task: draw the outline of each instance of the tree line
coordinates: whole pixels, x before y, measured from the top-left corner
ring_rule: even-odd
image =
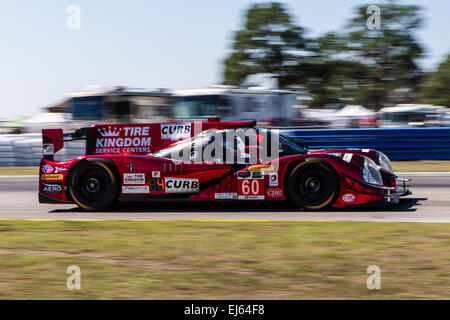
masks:
[[[350,104],[360,104],[375,110],[400,103],[427,103],[439,105],[450,106],[450,56],[433,72],[425,72],[419,65],[419,60],[424,57],[424,49],[417,39],[416,34],[423,24],[422,8],[414,5],[403,5],[390,1],[379,5],[380,12],[368,11],[368,5],[356,7],[352,17],[341,31],[331,32],[316,38],[308,37],[304,28],[296,24],[285,6],[277,2],[254,4],[246,12],[244,28],[235,33],[231,52],[224,62],[223,85],[244,85],[251,75],[267,74],[276,79],[279,88],[298,91],[306,100],[305,104],[315,108],[339,106]],[[378,26],[373,19],[379,19]]]

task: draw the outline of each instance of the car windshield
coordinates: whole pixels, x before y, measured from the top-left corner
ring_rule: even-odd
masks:
[[[200,153],[204,157],[201,159],[217,162],[225,162],[229,163],[230,159],[226,159],[226,154],[232,154],[236,162],[246,161],[255,155],[255,149],[267,148],[268,156],[271,156],[271,146],[276,145],[267,141],[275,141],[271,138],[278,138],[278,156],[298,154],[305,154],[308,150],[304,144],[296,142],[291,138],[283,135],[274,130],[248,128],[244,129],[237,129],[217,130],[213,129],[204,131],[192,138],[178,142],[170,147],[161,150],[150,155],[153,156],[163,158],[194,161],[199,159]],[[216,154],[217,149],[222,149],[220,153]],[[209,155],[213,159],[208,159]]]

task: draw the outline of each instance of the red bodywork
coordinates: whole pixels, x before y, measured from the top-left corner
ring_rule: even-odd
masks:
[[[254,122],[186,122],[180,123],[102,125],[96,125],[84,130],[82,138],[87,140],[87,155],[67,161],[52,161],[52,155],[63,147],[63,133],[57,129],[43,130],[44,158],[41,162],[39,184],[40,202],[49,203],[73,203],[67,192],[66,180],[74,166],[83,161],[95,161],[95,159],[109,159],[114,163],[120,176],[122,191],[118,200],[163,198],[171,196],[184,197],[192,199],[227,199],[248,200],[253,199],[266,200],[286,198],[286,184],[288,173],[298,162],[315,160],[324,161],[332,167],[339,177],[339,195],[333,206],[340,207],[378,202],[388,202],[396,187],[396,176],[388,170],[381,169],[384,186],[374,186],[363,182],[361,176],[361,159],[365,156],[376,162],[377,150],[323,150],[281,157],[268,163],[239,167],[225,163],[215,164],[185,162],[152,156],[147,154],[166,148],[180,140],[190,138],[207,129],[249,128],[253,126]],[[185,187],[189,192],[178,192]],[[195,181],[198,181],[198,190],[191,192],[197,188]]]

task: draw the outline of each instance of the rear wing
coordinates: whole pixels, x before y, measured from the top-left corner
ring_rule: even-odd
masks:
[[[43,147],[43,157],[49,160],[53,160],[56,153],[63,148],[65,141],[86,140],[86,155],[143,155],[155,152],[165,148],[178,141],[188,139],[206,130],[212,129],[250,128],[256,126],[256,121],[239,121],[225,122],[215,121],[201,122],[160,123],[107,124],[93,125],[90,127],[84,127],[77,130],[73,133],[63,133],[62,129],[42,129]]]

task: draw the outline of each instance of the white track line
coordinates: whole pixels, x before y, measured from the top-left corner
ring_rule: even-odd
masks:
[[[438,176],[450,176],[450,172],[396,172],[397,175],[402,176],[410,175],[411,176],[431,176],[429,177]]]

